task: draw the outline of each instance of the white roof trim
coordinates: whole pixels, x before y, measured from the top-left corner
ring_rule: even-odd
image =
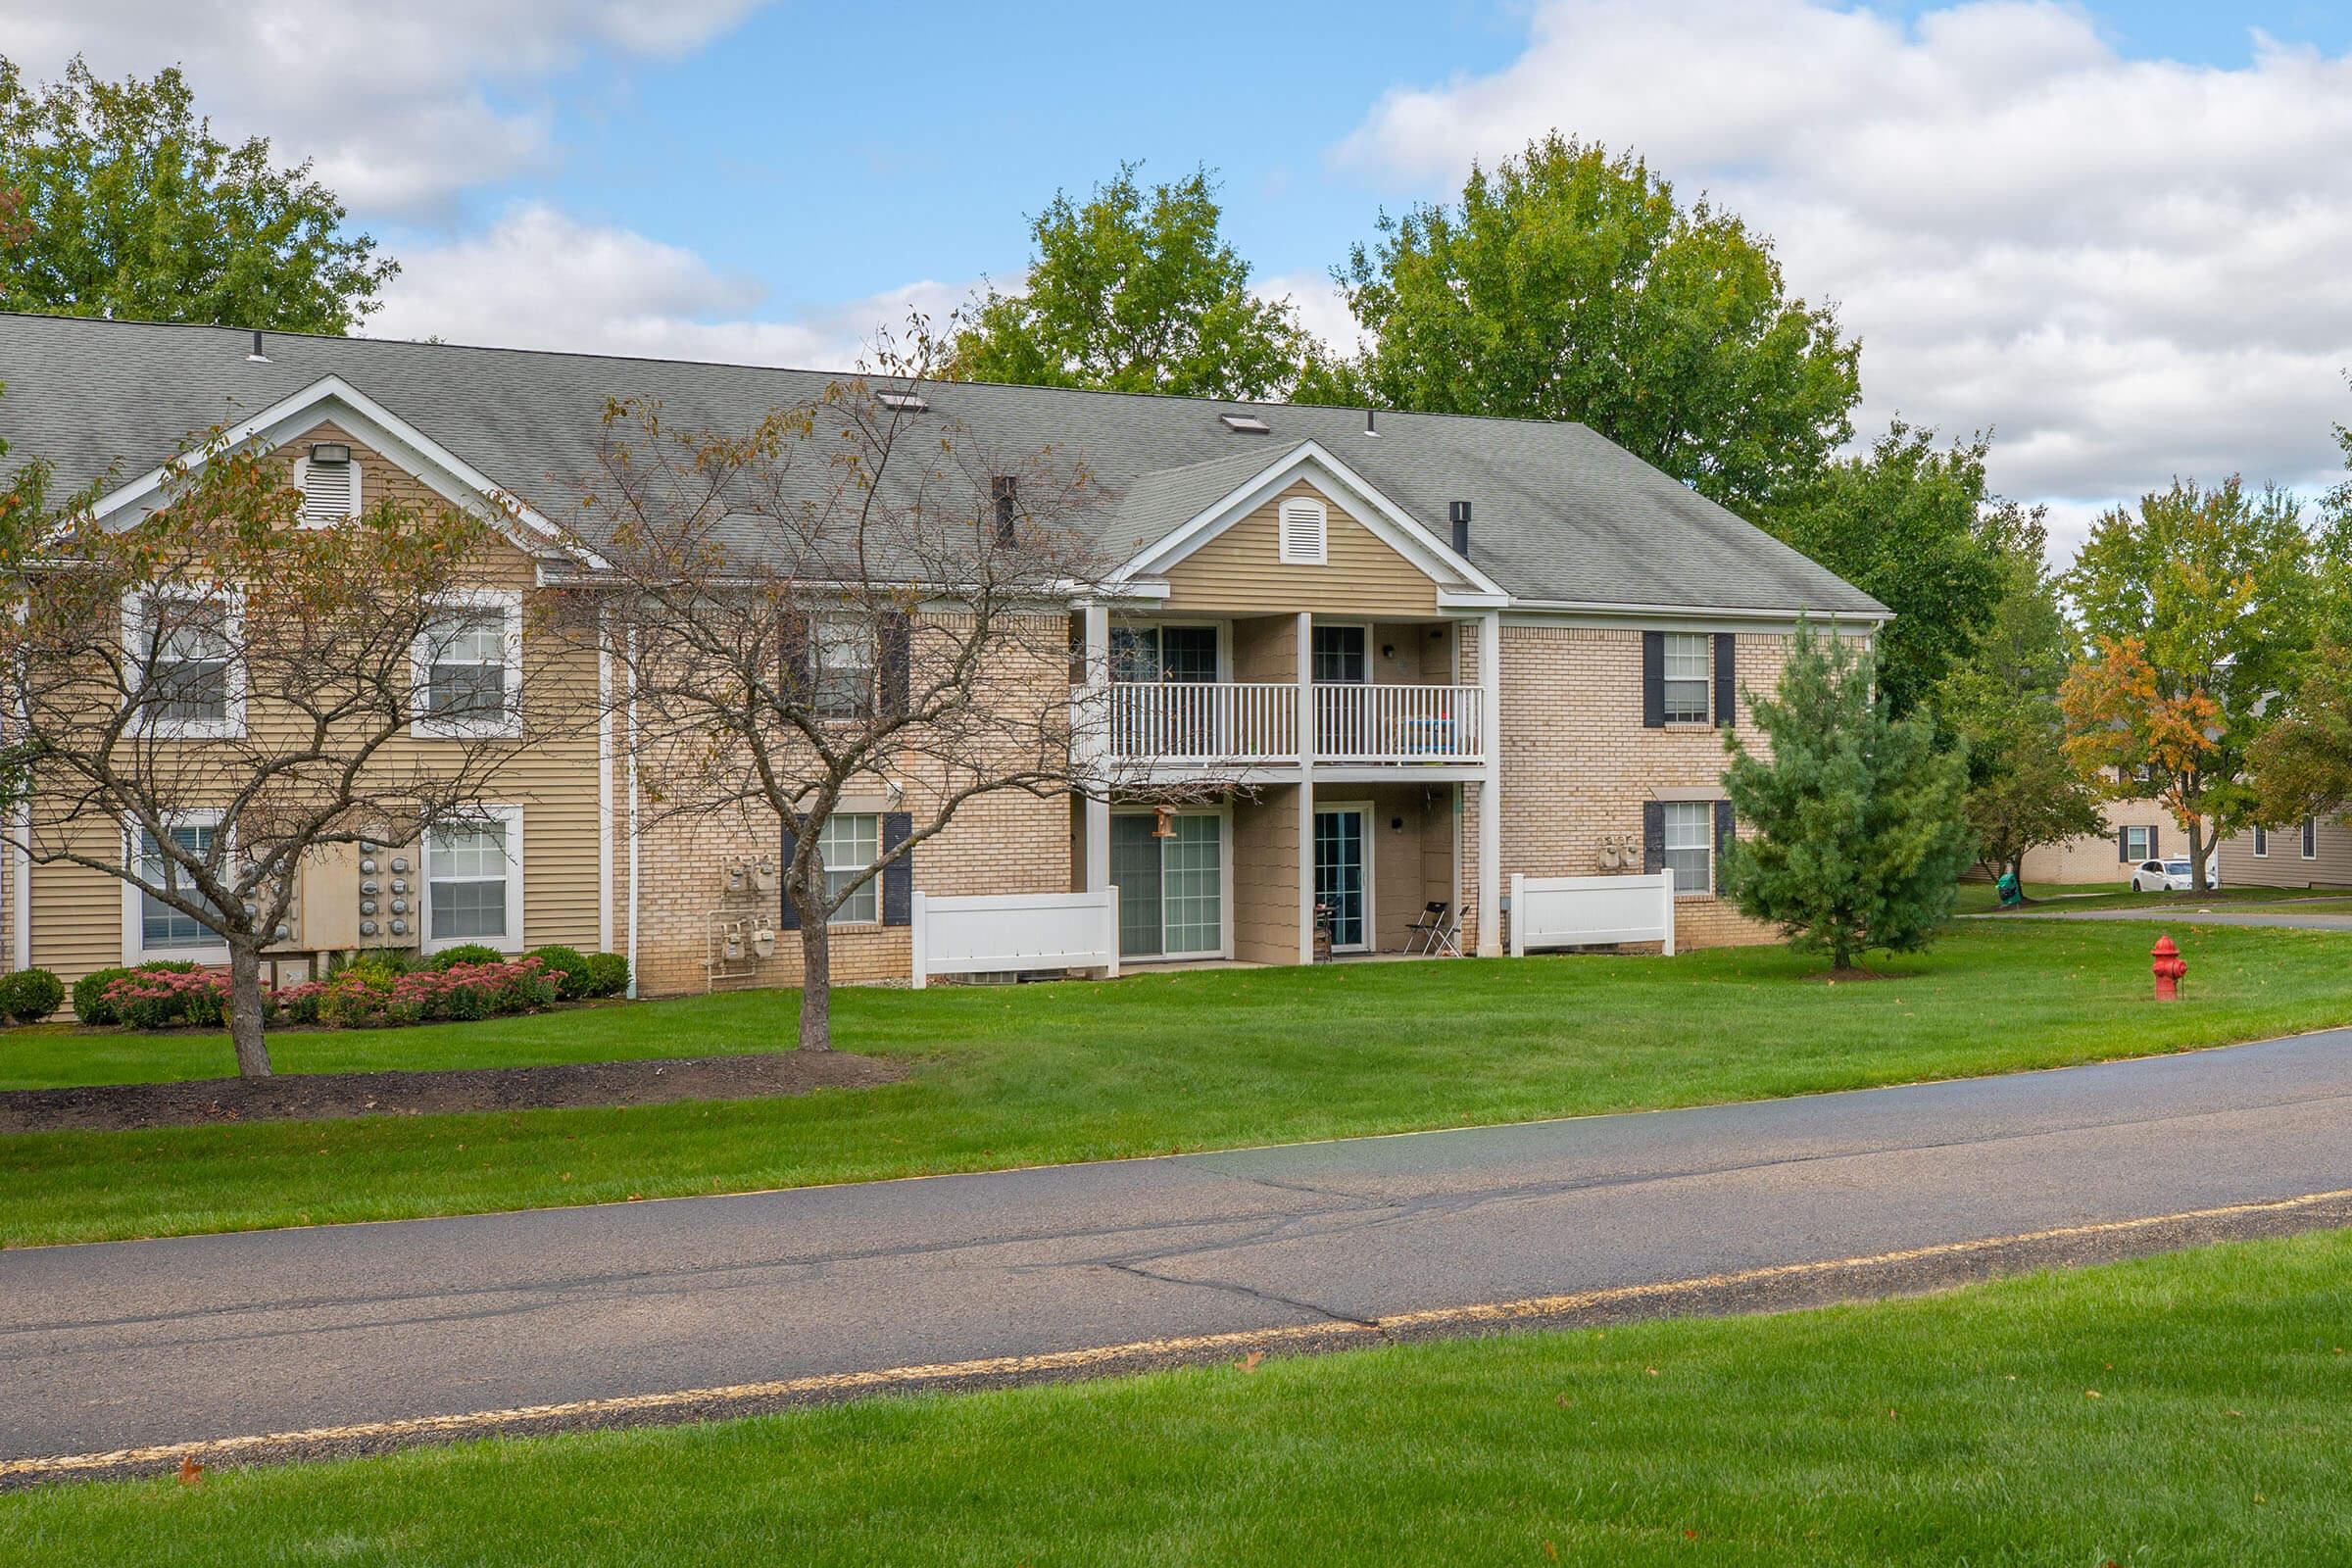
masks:
[[[225,449],[233,449],[258,440],[275,443],[325,417],[328,410],[339,410],[335,422],[346,425],[361,442],[424,481],[452,504],[501,525],[512,537],[517,528],[537,537],[514,542],[534,551],[560,545],[562,531],[543,514],[339,376],[328,374],[224,431]],[[101,497],[92,510],[100,520],[143,504],[151,511],[166,481],[170,465],[163,465]],[[189,461],[201,464],[204,455],[196,453]]]
[[[1511,599],[1508,608],[1515,612],[1631,620],[1698,619],[1790,622],[1803,619],[1825,622],[1855,622],[1882,624],[1895,618],[1891,611],[1838,610],[1794,608],[1764,609],[1738,607]],[[1447,596],[1441,596],[1441,606],[1448,604]]]
[[[1506,591],[1450,549],[1316,440],[1298,443],[1251,477],[1145,549],[1111,576],[1115,584],[1135,577],[1157,576],[1277,495],[1308,470],[1320,470],[1323,485],[1360,523],[1445,589],[1457,579],[1500,604]]]

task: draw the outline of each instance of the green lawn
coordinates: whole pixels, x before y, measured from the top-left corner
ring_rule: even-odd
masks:
[[[2192,912],[2203,907],[2224,908],[2244,905],[2291,904],[2299,910],[2340,910],[2347,901],[2340,895],[2330,902],[2328,889],[2237,886],[2210,889],[2203,893],[2137,893],[2121,881],[2111,884],[2025,884],[2025,894],[2034,903],[2015,910],[2000,910],[1992,883],[1962,882],[1957,909],[1961,913],[2000,912],[2031,915],[2038,905],[2067,910],[2107,908],[2177,907]]]
[[[1433,1344],[988,1394],[892,1398],[699,1427],[496,1441],[325,1464],[207,1473],[199,1482],[79,1483],[0,1499],[0,1559],[30,1564],[638,1565],[677,1561],[1015,1565],[1377,1563],[2222,1565],[2352,1561],[2352,1233],[2327,1233],[2004,1282],[1928,1298],[1746,1319],[1690,1320]]]
[[[525,1207],[879,1178],[1791,1095],[2157,1053],[2352,1022],[2352,935],[2179,926],[2191,966],[2185,1002],[2163,1007],[2150,1001],[2146,926],[2025,921],[1963,925],[1926,956],[1889,962],[1893,982],[1829,986],[1805,978],[1816,965],[1776,949],[1715,950],[1671,959],[1597,956],[1146,975],[1115,983],[837,992],[840,1045],[906,1063],[910,1079],[888,1087],[767,1101],[0,1137],[0,1244],[24,1245]],[[276,1045],[286,1068],[464,1066],[777,1049],[793,1039],[793,994],[756,993],[397,1032],[285,1034]],[[6,1086],[218,1074],[229,1068],[225,1041],[40,1030],[0,1034]]]

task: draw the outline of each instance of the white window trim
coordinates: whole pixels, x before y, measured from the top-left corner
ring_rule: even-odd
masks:
[[[122,884],[122,962],[127,966],[160,959],[175,959],[207,964],[226,964],[230,959],[226,941],[196,946],[148,949],[144,945],[143,891],[127,879]],[[166,825],[210,826],[220,831],[222,814],[219,809],[187,809],[172,813]],[[136,863],[142,825],[133,813],[122,816],[122,850],[126,869]]]
[[[2136,870],[2141,862],[2159,858],[2154,853],[2152,847],[2154,835],[2152,827],[2145,825],[2124,825],[2126,858],[2133,862]],[[2132,835],[2139,835],[2140,854],[2134,855],[2130,853],[2133,841]]]
[[[1376,880],[1377,843],[1375,836],[1378,819],[1372,801],[1328,801],[1316,800],[1313,805],[1314,812],[1354,812],[1360,817],[1363,855],[1363,942],[1355,944],[1333,943],[1333,953],[1378,953],[1378,906]],[[1311,900],[1314,878],[1314,848],[1311,838],[1312,826],[1309,822],[1309,842],[1305,845],[1300,875]]]
[[[478,819],[504,822],[506,833],[506,855],[510,873],[506,879],[506,931],[496,944],[485,943],[478,936],[433,938],[430,828],[416,841],[417,931],[419,952],[432,953],[464,945],[496,946],[502,953],[514,954],[524,951],[524,838],[523,808],[513,806],[484,806],[476,808],[466,821],[441,824],[445,829],[466,826]]]
[[[1310,624],[1308,642],[1309,667],[1305,674],[1306,684],[1342,686],[1374,684],[1377,645],[1374,638],[1374,623],[1370,621],[1315,617]],[[1314,673],[1314,631],[1352,629],[1361,634],[1364,675],[1360,681],[1321,681]]]
[[[1676,901],[1699,901],[1716,899],[1720,873],[1720,846],[1716,836],[1717,803],[1723,797],[1710,795],[1702,798],[1665,799],[1667,805],[1701,806],[1705,808],[1705,841],[1702,847],[1707,859],[1708,880],[1705,888],[1687,888],[1677,885],[1674,894]],[[1671,868],[1663,858],[1674,850],[1666,841],[1667,826],[1661,821],[1661,868]]]
[[[879,625],[870,617],[852,610],[821,612],[809,617],[806,649],[807,672],[812,714],[823,722],[845,722],[870,716],[883,698],[880,688],[883,655]],[[828,624],[853,626],[859,632],[866,656],[866,706],[838,711],[822,705],[823,658],[823,626]]]
[[[1329,507],[1320,499],[1307,496],[1286,496],[1277,504],[1276,520],[1279,563],[1286,564],[1328,565]],[[1311,516],[1314,529],[1312,553],[1293,549],[1291,522],[1294,513],[1303,520]]]
[[[509,589],[455,590],[435,596],[431,602],[439,610],[459,612],[500,611],[504,615],[505,712],[495,717],[451,718],[431,715],[421,710],[431,675],[431,634],[419,633],[412,646],[412,737],[423,739],[486,739],[518,738],[522,733],[522,611],[520,591]]]
[[[2307,816],[2299,826],[2299,858],[2306,860],[2317,860],[2318,822],[2316,816]]]
[[[351,509],[346,517],[361,515],[365,509],[365,470],[355,451],[348,465],[351,480]],[[312,462],[307,453],[295,460],[293,470],[293,486],[308,498],[307,482]],[[306,516],[300,525],[306,528],[320,528],[331,526],[331,522],[312,520]],[[316,444],[350,444],[321,442]]]
[[[2257,824],[2252,830],[2252,846],[2251,853],[2254,858],[2268,858],[2269,855],[2268,829]]]
[[[882,884],[885,871],[876,871],[858,892],[872,892],[875,913],[871,918],[843,918],[837,915],[827,919],[828,928],[858,930],[879,928],[883,925],[884,904]],[[860,810],[843,810],[838,808],[827,815],[828,822],[845,817],[870,816],[874,818],[877,859],[883,853],[886,809]],[[818,859],[820,875],[835,869],[824,862],[821,833],[824,824],[819,824]]]
[[[1663,635],[1668,641],[1681,636],[1695,637],[1702,645],[1700,685],[1701,689],[1701,711],[1698,717],[1679,716],[1665,710],[1666,690],[1678,679],[1687,680],[1691,677],[1675,677],[1666,672],[1665,645],[1661,645],[1660,700],[1666,728],[1714,728],[1715,720],[1715,650],[1713,634],[1702,632],[1685,632],[1669,629]]]
[[[162,739],[222,739],[242,737],[246,731],[248,673],[244,660],[236,655],[244,637],[243,595],[228,589],[210,589],[188,584],[164,584],[125,593],[122,603],[124,629],[123,650],[140,667],[127,672],[135,681],[148,657],[147,644],[154,631],[145,602],[159,597],[191,601],[220,600],[227,607],[222,625],[229,653],[224,671],[225,697],[223,717],[217,719],[169,719],[149,716],[141,704],[141,691],[135,688],[128,694],[133,707],[130,733]]]
[[[1234,952],[1234,836],[1230,804],[1177,808],[1177,816],[1213,816],[1219,820],[1219,864],[1220,923],[1218,948],[1212,950],[1121,956],[1122,963],[1150,963],[1195,961],[1214,958],[1231,959]],[[1122,816],[1150,816],[1155,814],[1156,807],[1115,807],[1111,814]]]

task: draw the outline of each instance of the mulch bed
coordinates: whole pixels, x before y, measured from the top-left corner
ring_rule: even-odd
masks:
[[[255,1082],[235,1078],[0,1092],[0,1133],[63,1130],[112,1130],[261,1121],[631,1105],[799,1095],[818,1089],[873,1087],[903,1078],[901,1068],[874,1058],[840,1052],[793,1053],[474,1069],[278,1075]]]

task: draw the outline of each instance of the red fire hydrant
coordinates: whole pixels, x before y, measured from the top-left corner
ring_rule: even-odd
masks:
[[[2161,935],[2152,952],[2152,972],[2155,978],[2155,999],[2160,1002],[2179,1000],[2179,981],[2185,973],[2187,965],[2169,935]]]

